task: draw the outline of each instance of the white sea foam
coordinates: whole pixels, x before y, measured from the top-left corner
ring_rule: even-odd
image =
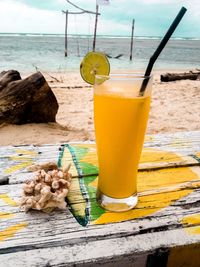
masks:
[[[92,46],[93,40],[92,36],[82,35],[81,36],[69,35],[68,42],[68,58],[64,57],[64,34],[50,34],[16,33],[0,33],[0,49],[1,53],[0,58],[0,71],[13,68],[25,72],[35,71],[35,67],[37,67],[41,70],[50,71],[56,71],[79,70],[80,63],[83,57],[87,52],[92,50]],[[96,50],[106,53],[108,55],[111,66],[111,70],[124,70],[145,69],[152,54],[155,50],[159,42],[160,37],[150,36],[146,37],[136,36],[134,40],[133,53],[133,60],[129,61],[130,51],[130,37],[126,36],[98,36],[96,44]],[[155,69],[183,69],[188,68],[192,69],[200,67],[200,39],[196,38],[181,38],[171,39],[154,66]]]

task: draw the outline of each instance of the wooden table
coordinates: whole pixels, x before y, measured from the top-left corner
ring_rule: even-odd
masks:
[[[23,181],[34,174],[27,171],[27,167],[36,162],[43,162],[51,160],[58,160],[61,149],[60,145],[0,147],[0,267],[12,266],[19,267],[32,266],[104,266],[165,267],[200,266],[200,132],[188,132],[171,134],[147,136],[139,169],[139,182],[138,188],[140,201],[135,210],[122,215],[105,213],[97,216],[85,226],[80,225],[75,218],[73,210],[68,209],[64,211],[56,210],[49,214],[33,211],[27,213],[20,211],[17,203],[21,194]],[[92,177],[97,176],[95,168],[90,169],[85,162],[82,166],[87,167],[83,173],[78,170],[72,169],[75,183],[87,176]],[[86,155],[85,161],[96,163],[95,144],[83,144],[71,144],[71,148],[83,147],[91,149],[90,157]],[[81,204],[79,199],[74,201],[69,199],[69,207]],[[72,154],[71,160],[76,161]],[[87,207],[89,213],[91,207]]]

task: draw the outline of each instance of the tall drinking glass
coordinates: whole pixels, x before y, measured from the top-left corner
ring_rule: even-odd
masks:
[[[152,77],[146,77],[136,74],[114,74],[109,76],[105,76],[97,75],[94,87],[94,118],[96,142],[99,168],[99,173],[97,195],[97,199],[101,206],[107,210],[119,212],[131,209],[136,205],[138,200],[137,193],[137,177],[138,165],[142,149],[149,114],[152,85]],[[148,79],[148,84],[144,94],[140,97],[140,89],[144,79]]]

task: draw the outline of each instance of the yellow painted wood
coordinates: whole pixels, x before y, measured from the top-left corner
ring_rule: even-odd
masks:
[[[196,152],[196,156],[200,158],[200,152],[198,152],[197,154]]]
[[[92,148],[93,149],[90,149],[88,153],[85,155],[83,159],[80,159],[80,162],[86,162],[93,165],[98,166],[98,161],[96,153],[96,149]]]
[[[200,223],[200,213],[196,213],[198,214],[193,214],[185,217],[182,219],[182,223],[185,224],[190,225],[188,226],[195,225],[199,225]]]
[[[64,150],[61,166],[62,165],[64,169],[70,161],[71,165],[70,170],[71,175],[72,173],[72,178],[69,192],[67,197],[71,204],[71,207],[75,213],[78,213],[80,217],[84,217],[85,216],[86,202],[81,192],[79,180],[76,178],[78,175],[76,168],[71,155],[68,149],[66,147]]]
[[[170,152],[162,151],[161,149],[149,148],[143,148],[140,160],[140,163],[144,163],[165,162],[179,162],[181,159],[181,157],[174,153]]]
[[[134,210],[123,213],[113,213],[107,212],[102,215],[97,220],[92,222],[94,224],[101,224],[145,217],[145,216],[153,214],[158,211],[170,205],[177,200],[190,194],[193,190],[191,186],[193,181],[196,184],[199,178],[198,174],[188,167],[182,167],[180,168],[169,168],[151,171],[138,172],[138,188],[139,202]],[[173,153],[167,152],[157,149],[148,149],[143,149],[141,160],[140,162],[164,162],[169,161],[180,162],[182,159],[182,157]],[[97,180],[91,183],[90,186],[97,187]]]
[[[61,166],[62,165],[64,169],[68,164],[69,163],[71,163],[70,172],[72,175],[73,176],[78,176],[77,171],[75,166],[71,155],[68,149],[65,148],[63,154]]]
[[[37,152],[33,150],[18,149],[16,149],[15,152],[19,154],[23,154],[27,155],[36,156],[37,154]]]
[[[8,157],[13,161],[32,161],[32,158],[28,157],[24,156],[26,157],[20,156],[10,156],[12,157]]]
[[[18,223],[12,226],[6,227],[4,230],[0,229],[0,242],[3,241],[8,240],[6,239],[10,238],[14,237],[17,232],[24,228],[29,224],[25,222],[21,222],[23,223]],[[8,194],[0,194],[0,200],[4,202],[7,206],[14,207],[18,206],[17,205],[17,203],[11,198],[10,198]],[[13,219],[16,215],[18,213],[9,212],[11,213],[5,212],[1,212],[0,210],[0,219],[7,220]],[[11,221],[12,223],[12,220]]]
[[[187,138],[185,138],[180,136],[178,137],[176,136],[171,138],[169,146],[172,147],[177,147],[175,148],[180,147],[178,148],[189,147],[191,144],[191,140],[190,140]]]
[[[187,195],[193,191],[191,190],[184,190],[184,191],[159,194],[142,197],[141,196],[138,205],[133,210],[125,212],[117,213],[104,213],[100,218],[93,222],[91,223],[94,224],[103,224],[111,222],[117,222],[126,220],[137,219],[142,218],[146,216],[151,215],[160,210],[168,206],[178,199],[179,199],[186,196]]]
[[[171,167],[185,166],[192,165],[190,166],[197,165],[198,165],[198,162],[193,157],[189,156],[184,156],[176,154],[176,153],[164,151],[159,148],[143,148],[139,164],[139,170],[157,169]],[[94,144],[76,144],[76,147],[86,148],[90,148],[87,154],[81,159],[80,158],[80,162],[86,162],[93,165],[98,166],[98,162],[96,149],[96,145]],[[67,159],[70,160],[70,157]]]
[[[200,213],[197,214],[200,188],[200,175],[198,159],[193,159],[191,155],[200,156],[199,149],[200,131],[194,138],[187,134],[188,137],[180,138],[167,135],[163,137],[158,136],[148,137],[146,140],[151,148],[145,148],[143,152],[138,179],[139,202],[136,208],[126,213],[105,213],[94,223],[104,223],[104,225],[88,225],[84,228],[75,221],[69,210],[63,211],[56,210],[50,214],[46,214],[36,211],[25,214],[16,207],[16,203],[9,196],[17,200],[20,196],[21,184],[4,185],[0,186],[0,211],[0,249],[0,261],[9,262],[12,267],[17,261],[19,266],[29,266],[33,263],[38,266],[50,265],[55,266],[75,265],[81,262],[83,266],[93,266],[101,264],[103,266],[131,266],[137,262],[137,256],[140,263],[143,258],[142,264],[137,264],[136,267],[145,267],[150,253],[155,254],[160,248],[170,250],[167,267],[182,267],[187,266],[198,267],[200,246]],[[80,163],[87,162],[96,166],[97,160],[94,144],[75,144],[77,146],[89,148],[89,153],[80,159]],[[74,203],[81,206],[77,208],[82,212],[83,199],[80,198],[80,193],[77,189],[78,179],[73,177],[71,193],[75,196]],[[55,155],[51,158],[51,151],[58,151],[58,146],[45,146],[44,153],[40,154],[43,162],[47,156],[48,160],[57,159]],[[26,176],[26,166],[22,169],[18,169],[17,176],[14,169],[9,177],[10,181],[14,176],[13,183],[23,169],[24,180]],[[72,160],[71,155],[66,153],[63,159],[63,165]],[[11,167],[14,162],[18,160],[14,153],[7,167]],[[89,185],[96,187],[97,179]],[[34,160],[36,154],[30,154],[30,158]],[[77,171],[73,169],[73,175],[77,177]],[[5,165],[9,157],[8,152],[5,159]],[[193,164],[198,165],[194,168],[187,167]],[[111,221],[120,223],[114,224],[106,224]],[[18,248],[12,254],[12,248]],[[24,162],[19,159],[18,164]],[[21,264],[23,259],[26,264]],[[168,152],[171,148],[174,152]],[[151,171],[143,171],[147,168]],[[3,153],[1,160],[4,161]],[[125,259],[128,265],[124,264]],[[84,212],[80,215],[84,217]],[[19,150],[21,154],[23,149]],[[183,149],[184,155],[181,155]],[[190,245],[195,242],[194,246]]]
[[[197,214],[193,214],[185,217],[181,220],[181,224],[182,223],[187,234],[192,235],[200,235],[200,213],[195,213]]]
[[[146,135],[145,138],[145,142],[151,142],[155,140],[155,136],[153,135]]]
[[[3,202],[10,206],[17,206],[17,204],[13,199],[8,196],[8,194],[0,194],[0,200],[5,201]]]
[[[0,212],[0,219],[8,219],[14,217],[14,214],[10,213]]]
[[[0,231],[0,241],[4,241],[8,239],[9,238],[15,237],[13,236],[19,231],[24,228],[28,225],[27,223],[23,222],[24,223],[20,223],[9,227],[2,231]]]
[[[7,168],[8,169],[5,169],[4,173],[6,174],[10,174],[17,171],[25,168],[32,165],[33,163],[33,162],[31,159],[30,161],[21,163],[19,164],[17,164]]]
[[[79,216],[83,217],[85,216],[86,202],[82,195],[80,188],[80,186],[79,182],[77,178],[73,178],[71,182],[69,193],[68,192],[67,198],[69,199],[71,203],[71,207],[73,208],[74,212],[79,214]]]

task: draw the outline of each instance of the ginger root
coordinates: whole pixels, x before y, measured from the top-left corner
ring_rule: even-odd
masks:
[[[66,205],[65,198],[67,196],[70,185],[71,179],[71,174],[67,171],[69,171],[70,165],[68,165],[63,171],[58,168],[52,170],[48,170],[48,168],[37,171],[36,176],[31,180],[26,182],[23,186],[23,195],[20,201],[20,205],[22,210],[27,211],[30,209],[42,210],[47,212],[51,211],[55,208],[66,209]]]

